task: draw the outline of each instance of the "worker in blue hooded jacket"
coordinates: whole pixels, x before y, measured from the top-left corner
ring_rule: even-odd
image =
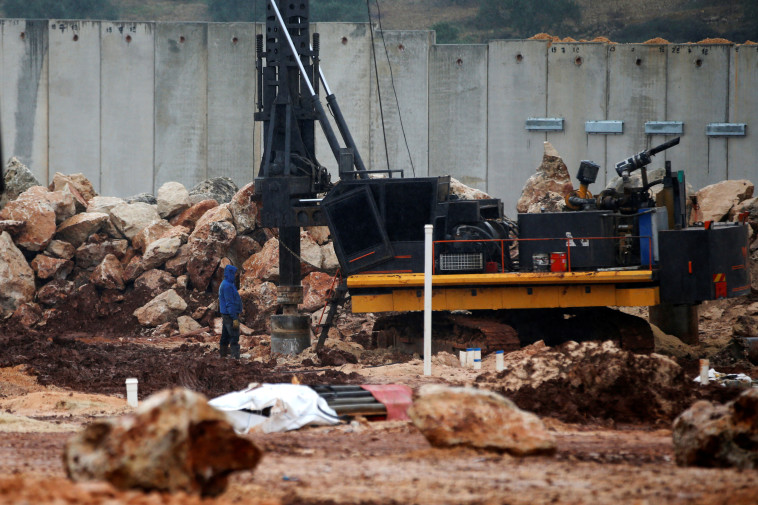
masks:
[[[242,306],[241,299],[235,284],[235,276],[238,269],[232,265],[227,265],[224,270],[224,278],[219,288],[219,309],[222,315],[222,331],[219,351],[221,357],[226,357],[229,353],[231,347],[231,358],[239,359],[240,355],[239,337],[240,333],[239,326],[239,317],[242,311]]]

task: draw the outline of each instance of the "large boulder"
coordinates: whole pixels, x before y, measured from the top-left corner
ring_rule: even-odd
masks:
[[[251,256],[243,263],[240,281],[241,286],[249,286],[263,282],[278,282],[279,276],[279,241],[275,239],[268,240],[261,251]]]
[[[193,203],[208,199],[214,199],[220,204],[229,203],[237,192],[238,188],[234,182],[229,177],[217,177],[202,182],[193,187],[189,193]]]
[[[56,215],[56,222],[61,223],[76,214],[76,210],[75,201],[71,193],[67,191],[47,191],[44,195],[44,197],[50,204],[53,208]]]
[[[464,446],[507,452],[519,456],[554,453],[556,449],[555,441],[542,422],[536,415],[521,410],[507,398],[486,390],[438,385],[426,385],[421,388],[408,413],[414,424],[433,446],[441,447]]]
[[[555,148],[548,142],[544,142],[544,152],[541,165],[537,168],[537,172],[527,180],[517,204],[517,211],[521,213],[554,212],[561,211],[565,206],[565,195],[573,190],[573,185],[567,167]]]
[[[174,256],[166,261],[163,268],[172,275],[177,276],[184,275],[187,271],[187,264],[190,258],[191,248],[189,244],[182,244],[179,248]]]
[[[228,204],[222,204],[207,211],[198,219],[195,225],[195,229],[200,228],[212,222],[227,222],[233,225],[234,221]]]
[[[40,186],[40,183],[29,169],[14,156],[8,163],[3,174],[5,189],[0,195],[0,209],[4,208],[7,203],[13,200],[33,186]]]
[[[331,274],[336,273],[340,266],[332,241],[321,246],[321,252],[323,259],[322,266],[322,270]]]
[[[55,306],[68,300],[76,291],[76,287],[74,282],[60,279],[54,279],[43,286],[37,291],[36,296],[38,302],[47,306]]]
[[[133,314],[142,326],[155,327],[165,323],[175,321],[177,317],[185,311],[187,307],[186,302],[172,289],[171,289],[160,294],[143,306],[135,310]]]
[[[66,175],[56,172],[50,185],[50,191],[64,191],[66,187],[73,195],[75,199],[81,198],[82,207],[81,210],[85,210],[89,201],[97,195],[91,182],[82,173],[78,173]]]
[[[137,234],[132,240],[132,245],[136,250],[144,252],[151,243],[161,238],[169,236],[181,236],[183,244],[187,241],[189,233],[189,228],[182,226],[173,226],[167,221],[163,219],[146,227]]]
[[[302,305],[302,309],[306,312],[313,312],[323,307],[328,297],[329,291],[334,285],[334,277],[328,273],[320,272],[310,272],[302,281],[304,292],[304,297]]]
[[[126,198],[126,203],[130,204],[137,203],[144,203],[153,206],[157,206],[157,198],[153,195],[149,193],[143,192],[130,197]]]
[[[165,182],[159,189],[157,195],[157,209],[159,214],[162,218],[167,219],[187,209],[191,206],[189,193],[183,184],[176,182]]]
[[[97,243],[86,243],[77,248],[75,254],[75,261],[78,267],[85,269],[90,269],[102,262],[106,255],[111,254],[115,255],[120,260],[126,256],[128,249],[128,241],[124,239],[116,239]]]
[[[103,224],[102,231],[110,236],[114,238],[123,238],[124,236],[116,227],[110,217],[111,210],[118,205],[127,203],[123,199],[115,197],[97,196],[88,201],[86,212],[95,213],[105,213],[109,215],[109,220]]]
[[[27,262],[23,254],[15,245],[8,232],[1,232],[0,237],[0,275],[0,316],[4,317],[14,313],[18,306],[24,303],[32,301],[35,293],[35,279],[34,272]]]
[[[259,329],[265,329],[269,322],[269,316],[275,312],[278,306],[277,299],[277,286],[271,282],[263,282],[241,287],[239,292],[241,297],[244,309],[244,322],[249,326]]]
[[[142,258],[142,262],[143,268],[148,269],[156,268],[162,265],[169,259],[175,255],[182,244],[182,239],[178,236],[171,236],[158,239],[150,244],[147,248]]]
[[[741,202],[750,198],[753,196],[754,186],[749,180],[726,180],[705,187],[699,190],[695,195],[695,199],[697,203],[697,211],[691,216],[691,221],[724,221],[728,219],[731,210]]]
[[[30,263],[30,265],[35,272],[38,278],[45,280],[51,278],[64,279],[70,274],[73,269],[74,265],[73,261],[65,259],[52,257],[45,254],[38,254]]]
[[[122,198],[106,196],[96,196],[88,201],[86,212],[105,213],[109,214],[112,209],[118,205],[126,203]]]
[[[102,261],[94,270],[90,276],[89,279],[93,284],[102,289],[106,289],[125,290],[123,269],[120,261],[114,254],[107,254]]]
[[[54,257],[68,260],[73,258],[76,251],[76,249],[73,245],[68,242],[54,239],[48,245],[45,250],[45,253],[49,255]]]
[[[169,221],[173,226],[185,226],[191,230],[194,228],[198,220],[209,210],[220,205],[215,199],[206,199],[194,204],[189,208],[177,215],[171,218]]]
[[[473,200],[490,199],[492,197],[483,191],[466,185],[456,179],[451,177],[450,182],[450,195],[462,200]]]
[[[190,251],[187,266],[187,271],[194,290],[205,291],[221,260],[225,255],[236,235],[234,225],[226,221],[212,221],[196,226],[188,241]]]
[[[260,460],[262,452],[252,441],[237,436],[223,414],[209,406],[204,396],[186,389],[173,389],[160,392],[147,399],[130,415],[93,422],[67,442],[63,454],[64,467],[69,478],[76,481],[106,480],[119,489],[137,489],[145,491],[183,492],[214,496],[223,492],[226,488],[228,477],[234,471],[254,469]]]
[[[15,240],[17,245],[29,251],[41,251],[45,249],[52,239],[55,233],[56,221],[56,216],[54,208],[44,197],[48,190],[41,186],[35,186],[28,189],[14,200],[8,203],[0,212],[0,220],[8,220],[23,221],[25,225]]]
[[[303,230],[300,234],[300,253],[299,255],[301,259],[301,275],[306,275],[311,272],[322,269],[323,263],[323,258],[322,247],[314,240],[310,234]]]
[[[758,389],[751,387],[734,400],[725,405],[715,404],[705,401],[698,401],[676,419],[673,425],[673,438],[676,463],[681,466],[724,467],[736,467],[744,469],[758,469]]]
[[[171,288],[176,281],[175,277],[165,271],[157,269],[152,269],[142,273],[134,282],[135,289],[143,289],[149,292],[153,297]]]
[[[56,238],[70,243],[75,247],[79,247],[93,234],[98,232],[109,219],[108,213],[91,213],[87,212],[75,215],[61,223],[58,228],[56,234]]]
[[[141,231],[145,228],[161,220],[161,219],[155,207],[149,204],[140,202],[136,202],[117,205],[111,209],[111,219],[118,230],[127,238],[131,240]]]
[[[255,185],[251,182],[238,191],[233,197],[229,205],[229,209],[232,215],[238,234],[244,234],[254,229],[257,223],[258,209],[257,204],[252,199],[255,192]]]
[[[240,235],[238,234],[232,244],[228,252],[227,257],[229,257],[234,266],[241,267],[244,262],[253,255],[261,251],[261,246],[255,239],[248,235]]]

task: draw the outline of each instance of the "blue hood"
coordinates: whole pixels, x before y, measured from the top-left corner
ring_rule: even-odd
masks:
[[[227,265],[225,268],[224,273],[224,279],[229,282],[234,283],[237,270],[236,266],[231,265]]]

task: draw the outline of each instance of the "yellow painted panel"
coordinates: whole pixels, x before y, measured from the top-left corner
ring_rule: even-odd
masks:
[[[632,271],[545,272],[515,272],[484,274],[466,274],[434,275],[432,280],[434,287],[449,286],[516,285],[581,284],[648,282],[652,281],[652,270],[634,270]],[[349,288],[408,287],[423,287],[424,281],[424,273],[410,273],[408,274],[361,274],[348,277],[347,282]]]
[[[591,285],[589,294],[584,286],[570,286],[539,286],[531,287],[531,295],[526,287],[467,288],[438,288],[433,290],[433,310],[488,310],[507,309],[608,306],[646,306],[660,303],[658,288],[617,289],[612,285]],[[419,297],[416,289],[395,289],[392,294],[374,295],[352,295],[353,312],[419,311],[423,310],[423,296]]]
[[[393,294],[387,293],[389,294],[375,295],[357,295],[351,296],[351,305],[353,313],[378,312],[387,312],[394,311],[393,298]]]
[[[649,287],[651,288],[627,289],[618,289],[616,292],[616,306],[647,306],[658,305],[660,302],[659,287]]]

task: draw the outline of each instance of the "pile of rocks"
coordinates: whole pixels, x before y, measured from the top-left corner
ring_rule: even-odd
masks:
[[[163,184],[155,196],[143,194],[127,199],[98,195],[83,174],[65,175],[56,173],[49,187],[40,185],[26,167],[13,158],[5,174],[6,187],[0,212],[0,255],[5,259],[0,265],[0,316],[28,327],[43,326],[75,296],[87,292],[110,305],[123,303],[136,288],[149,293],[150,301],[132,313],[143,327],[156,328],[163,334],[197,329],[214,311],[210,305],[185,315],[192,293],[215,293],[223,277],[224,266],[232,263],[241,270],[240,291],[245,309],[243,320],[248,326],[264,325],[276,306],[276,282],[278,278],[278,243],[274,230],[262,228],[258,219],[258,205],[253,201],[254,183],[238,189],[230,179],[222,178],[206,181],[189,190],[176,181]],[[302,310],[314,311],[323,306],[325,295],[338,264],[326,228],[310,228],[301,233],[305,302]],[[104,311],[91,317],[108,315],[109,309]]]

